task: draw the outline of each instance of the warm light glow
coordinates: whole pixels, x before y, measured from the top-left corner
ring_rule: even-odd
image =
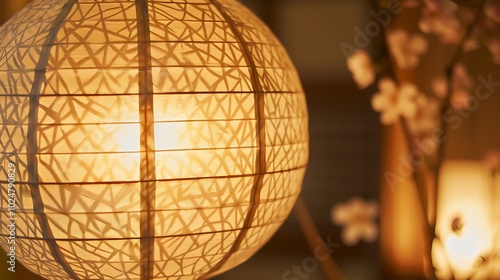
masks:
[[[433,255],[441,279],[449,279],[450,275],[445,263],[446,258],[449,260],[458,279],[467,279],[475,270],[482,257],[486,257],[493,248],[493,232],[494,228],[493,203],[494,191],[489,173],[481,162],[461,161],[449,161],[444,164],[441,175],[440,188],[438,207],[437,233],[444,242],[444,251],[435,243]],[[464,225],[462,229],[457,229],[453,223],[456,218]]]
[[[181,123],[161,123],[159,124],[155,124],[155,131],[165,131],[165,133],[160,134],[156,134],[155,142],[156,146],[156,150],[175,150],[180,148],[183,144],[182,138],[179,137],[181,131],[185,131],[185,125]]]
[[[463,230],[467,232],[459,236],[455,235],[451,235],[446,238],[445,243],[445,249],[448,255],[450,260],[454,265],[456,269],[460,269],[470,270],[476,262],[477,262],[481,252],[480,249],[480,241],[479,241],[482,237],[479,232],[470,232],[470,230]]]
[[[236,0],[134,0],[36,0],[0,28],[0,116],[3,122],[0,132],[2,175],[0,210],[0,246],[8,248],[7,218],[9,214],[6,166],[10,162],[16,165],[17,260],[35,273],[49,279],[206,279],[226,271],[250,258],[269,240],[287,217],[299,194],[308,159],[308,125],[306,100],[297,74],[284,48],[264,24]]]
[[[91,131],[93,140],[95,140],[95,143],[101,147],[105,150],[115,152],[135,152],[139,151],[140,143],[139,134],[140,128],[139,124],[100,124],[95,130]]]

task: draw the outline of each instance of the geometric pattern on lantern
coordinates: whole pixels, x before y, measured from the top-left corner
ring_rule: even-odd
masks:
[[[34,273],[49,279],[201,279],[219,274],[245,261],[267,242],[287,217],[299,193],[308,158],[308,124],[305,97],[296,72],[285,50],[266,26],[247,9],[234,0],[36,0],[0,27],[0,114],[3,124],[0,131],[2,176],[0,210],[0,244],[5,249],[9,248],[7,170],[8,162],[16,163],[16,214],[17,221],[16,252],[18,260]]]

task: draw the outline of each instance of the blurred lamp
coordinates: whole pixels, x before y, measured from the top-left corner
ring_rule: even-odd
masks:
[[[221,273],[245,261],[266,243],[287,217],[299,193],[308,158],[308,128],[306,102],[297,74],[285,50],[266,26],[236,0],[36,0],[0,27],[0,91],[2,188],[1,192],[0,241],[5,251],[10,249],[8,224],[12,213],[16,218],[15,257],[31,271],[48,279],[205,279]],[[15,166],[16,209],[11,213],[8,204],[7,176],[9,166]]]
[[[469,279],[470,275],[474,275],[473,279],[498,279],[500,275],[500,263],[494,251],[498,249],[495,244],[500,243],[499,226],[499,201],[500,190],[496,190],[498,186],[498,179],[486,168],[482,162],[466,161],[448,161],[443,165],[440,183],[440,192],[438,196],[438,211],[436,232],[442,241],[443,247],[438,242],[434,242],[433,259],[440,279],[451,279],[451,273],[448,267],[447,262],[452,266],[455,279]],[[487,262],[482,262],[488,258]]]

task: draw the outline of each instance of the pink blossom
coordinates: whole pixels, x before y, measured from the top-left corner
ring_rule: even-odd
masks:
[[[438,98],[443,99],[445,98],[447,93],[448,93],[448,84],[445,77],[440,77],[436,78],[432,81],[431,86],[433,92]]]
[[[480,48],[480,38],[487,36],[489,33],[495,29],[495,24],[490,20],[486,17],[482,16],[476,26],[473,30],[471,35],[466,41],[464,47],[464,51],[468,52],[476,50]],[[458,14],[461,22],[463,22],[464,26],[467,26],[473,23],[477,12],[475,8],[464,7],[460,9]]]
[[[359,198],[355,197],[348,201],[347,203],[339,204],[333,207],[331,213],[331,219],[334,224],[344,227],[341,234],[342,240],[346,245],[351,246],[356,245],[360,240],[364,240],[366,242],[374,242],[378,236],[378,227],[374,220],[378,215],[378,204],[375,202],[366,202]]]
[[[374,110],[381,113],[380,118],[382,124],[388,125],[396,123],[399,119],[400,116],[408,119],[414,117],[417,111],[416,98],[418,95],[418,90],[415,85],[408,83],[404,83],[398,88],[394,81],[388,78],[383,78],[378,82],[379,90],[372,98],[371,103]]]
[[[471,38],[467,40],[464,45],[464,51],[467,52],[473,51],[479,49],[480,45],[478,40]]]
[[[470,99],[474,84],[473,80],[470,76],[468,72],[466,67],[462,64],[457,64],[453,70],[452,83],[452,91],[450,99],[451,106],[456,109],[463,109],[467,108],[470,104]],[[431,84],[431,88],[434,94],[440,99],[444,99],[448,93],[449,85],[445,77],[441,76],[434,79]]]
[[[347,66],[349,70],[352,74],[354,80],[358,86],[359,89],[365,89],[374,82],[375,78],[375,74],[370,56],[366,51],[362,50],[358,50],[352,54],[347,60]]]
[[[417,112],[413,118],[408,119],[408,127],[413,135],[421,137],[425,136],[429,136],[435,128],[439,127],[440,123],[441,115],[441,102],[440,102],[434,98],[430,98],[423,94],[419,94],[416,100],[417,108]]]
[[[453,108],[459,109],[463,109],[467,108],[470,104],[471,92],[473,89],[474,83],[468,72],[466,67],[462,64],[457,64],[454,69],[453,74],[453,90],[451,98],[451,104]]]
[[[403,29],[397,29],[387,33],[387,40],[391,53],[395,59],[398,66],[402,69],[413,69],[419,64],[420,56],[426,52],[428,48],[428,44],[426,38],[419,34],[415,34],[411,36]]]
[[[454,43],[458,43],[463,35],[464,31],[456,14],[458,7],[453,1],[447,0],[424,0],[425,8],[423,9],[422,16],[419,22],[419,27],[422,32],[429,34],[433,34],[439,37],[442,43],[447,44]]]
[[[454,92],[450,101],[451,102],[451,106],[456,109],[463,110],[469,107],[471,99],[470,101],[471,96],[469,92],[463,91],[454,91]]]
[[[490,52],[493,57],[493,62],[500,65],[500,38],[495,38],[491,40],[488,46],[488,48]]]

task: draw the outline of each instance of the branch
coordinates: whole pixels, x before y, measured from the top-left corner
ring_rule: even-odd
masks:
[[[312,252],[313,252],[318,248],[325,248],[325,244],[323,240],[320,236],[319,232],[309,212],[305,203],[301,197],[299,197],[295,205],[294,212],[306,240]],[[338,266],[334,260],[328,252],[326,252],[329,257],[322,261],[318,260],[323,270],[328,277],[328,279],[339,280],[345,280],[345,278]]]
[[[420,204],[420,208],[423,222],[424,226],[424,242],[427,247],[425,250],[425,258],[427,258],[430,266],[429,269],[430,278],[433,280],[437,279],[436,272],[432,262],[432,252],[433,242],[436,237],[435,228],[429,222],[428,208],[428,204],[425,187],[425,178],[422,179],[417,172],[416,166],[413,169],[412,175],[417,191]],[[412,135],[408,128],[407,122],[405,120],[401,120],[409,153],[416,149],[415,148]],[[452,272],[451,266],[448,262],[448,264]]]
[[[460,42],[456,51],[451,60],[450,64],[446,70],[447,79],[450,85],[453,77],[453,70],[455,66],[459,63],[463,55],[465,50],[465,46],[467,42],[471,37],[475,28],[479,23],[484,11],[486,0],[480,0],[475,16],[471,24],[467,28],[465,33]],[[447,94],[445,98],[444,109],[449,109],[449,105],[453,88],[449,85]],[[443,110],[443,114],[447,111]]]
[[[450,108],[450,102],[453,91],[452,81],[453,79],[453,70],[460,61],[464,53],[465,46],[466,42],[470,39],[473,33],[474,29],[478,24],[484,12],[484,7],[487,0],[480,0],[473,22],[468,26],[466,32],[462,38],[455,53],[452,58],[450,63],[446,71],[447,81],[449,85],[447,93],[444,100],[441,112],[441,127],[445,133],[448,131],[448,125],[445,121],[443,117]],[[439,180],[439,175],[444,158],[445,152],[445,147],[446,141],[441,141],[438,147],[437,161],[434,172],[434,177],[435,181],[434,188],[433,204],[435,217],[437,215],[437,188]],[[435,227],[436,221],[436,217],[430,223]]]
[[[467,27],[466,31],[460,42],[456,51],[452,58],[450,64],[446,70],[446,74],[448,85],[448,91],[442,106],[440,126],[446,134],[448,130],[448,126],[443,117],[450,108],[450,102],[453,91],[453,71],[455,67],[460,61],[464,53],[466,42],[470,39],[484,12],[484,7],[487,0],[480,0],[474,19],[471,24]],[[436,165],[434,169],[434,185],[432,189],[433,192],[431,196],[433,200],[431,203],[433,216],[430,222],[431,231],[435,233],[437,216],[438,190],[439,178],[443,161],[445,156],[445,149],[446,141],[441,141],[438,147]],[[445,253],[449,267],[452,275],[452,279],[455,279],[452,266],[448,259],[446,252]],[[438,237],[438,241],[442,243]]]

